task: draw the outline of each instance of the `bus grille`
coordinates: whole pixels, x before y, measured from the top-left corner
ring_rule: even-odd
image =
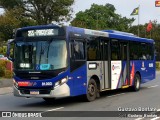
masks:
[[[17,77],[21,78],[19,79],[30,80],[42,80],[49,79],[53,78],[53,76],[45,75],[37,75],[39,76],[35,75],[17,75]]]
[[[50,92],[51,90],[46,89],[48,90],[43,89],[45,90],[39,90],[39,94],[50,94]],[[30,90],[28,89],[22,89],[24,90],[20,90],[21,94],[30,94]]]

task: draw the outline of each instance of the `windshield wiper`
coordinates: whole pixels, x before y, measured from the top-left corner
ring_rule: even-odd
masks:
[[[41,46],[41,50],[40,54],[44,54],[44,53],[46,50],[50,45],[52,41],[53,40],[49,40],[49,42],[48,40],[43,48],[42,50],[42,43]]]
[[[48,49],[48,52],[47,52],[47,60],[48,60],[48,52],[49,52],[49,47],[52,42],[52,40],[47,41],[43,48],[42,48],[42,43],[41,42],[40,59],[39,59],[39,65],[41,63],[41,55],[43,55],[45,53],[46,49]],[[48,61],[47,62],[48,62]]]

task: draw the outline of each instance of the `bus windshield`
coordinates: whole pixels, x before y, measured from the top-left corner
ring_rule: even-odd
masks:
[[[44,41],[31,41],[33,42],[27,41],[20,41],[15,44],[15,57],[14,68],[17,70],[28,70],[37,71],[50,70],[54,70],[63,68],[67,67],[67,51],[66,42],[65,40],[51,39],[52,40]]]

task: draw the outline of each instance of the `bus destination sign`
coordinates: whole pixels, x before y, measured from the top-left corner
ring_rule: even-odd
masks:
[[[32,37],[41,36],[47,36],[58,35],[58,29],[41,29],[39,30],[29,30],[28,33],[28,37]]]

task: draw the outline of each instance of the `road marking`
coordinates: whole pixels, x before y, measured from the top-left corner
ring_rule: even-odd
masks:
[[[148,87],[149,88],[159,87],[158,86],[160,85],[156,85]]]
[[[140,120],[144,119],[144,117],[142,118],[138,118],[134,120]]]
[[[49,111],[54,111],[65,108],[63,107],[58,107],[60,108],[51,109],[46,111],[46,112]]]
[[[160,111],[160,109],[156,110],[159,111]]]
[[[46,113],[47,112],[59,110],[65,108],[63,107],[58,107],[60,108],[56,108],[48,110],[41,112],[42,113]]]
[[[155,118],[149,120],[156,120],[160,118],[160,117],[157,117]]]
[[[109,96],[107,97],[113,97],[125,94],[126,93],[122,93],[118,94]]]

